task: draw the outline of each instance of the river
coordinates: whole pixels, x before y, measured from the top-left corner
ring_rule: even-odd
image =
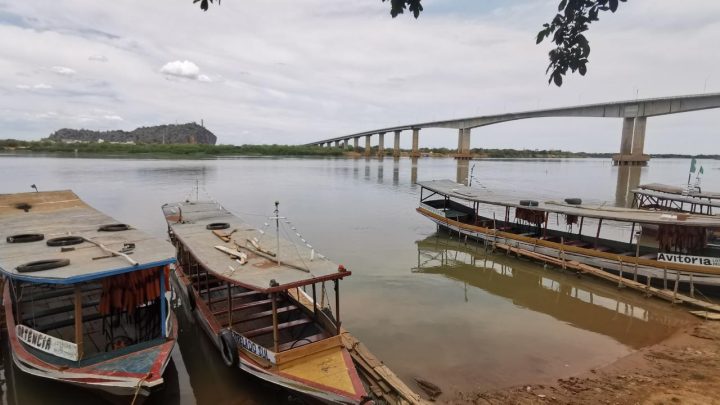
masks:
[[[415,212],[419,197],[417,181],[447,178],[464,181],[472,172],[472,186],[494,191],[510,190],[516,195],[537,200],[576,197],[617,206],[629,203],[629,190],[640,183],[655,182],[679,184],[687,180],[688,159],[653,159],[647,168],[616,168],[607,159],[483,160],[459,163],[447,158],[383,159],[244,158],[195,160],[33,157],[8,155],[0,157],[0,193],[27,192],[34,183],[40,191],[71,189],[93,207],[164,239],[166,229],[160,208],[163,203],[196,197],[215,199],[250,223],[262,225],[279,200],[281,212],[320,253],[350,269],[354,274],[342,283],[342,317],[344,325],[411,386],[416,376],[438,384],[446,392],[497,388],[524,383],[543,383],[605,365],[640,348],[657,343],[693,320],[685,311],[594,280],[580,278],[500,254],[487,254],[479,247],[436,234],[435,225]],[[174,359],[166,374],[167,386],[147,402],[153,404],[262,404],[289,402],[287,393],[262,384],[224,366],[217,352],[189,319],[180,319],[182,329]],[[56,404],[101,403],[98,398],[73,387],[42,381],[16,370],[4,345],[4,404]],[[703,161],[705,189],[720,190],[720,161]]]

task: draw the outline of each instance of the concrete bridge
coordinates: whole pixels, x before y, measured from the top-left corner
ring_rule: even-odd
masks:
[[[385,133],[394,132],[394,156],[400,156],[400,136],[403,131],[412,131],[412,149],[411,156],[419,156],[419,133],[422,128],[450,128],[458,130],[458,138],[457,159],[469,159],[471,131],[474,128],[515,120],[546,117],[588,117],[619,118],[623,119],[623,123],[619,153],[613,156],[613,160],[616,165],[646,165],[651,156],[644,154],[645,129],[648,117],[716,108],[720,108],[720,93],[704,94],[603,103],[532,111],[446,120],[390,127],[341,136],[310,143],[307,145],[348,146],[350,140],[353,140],[353,147],[358,148],[360,138],[365,137],[365,153],[370,154],[372,136],[378,135],[378,155],[383,156],[385,152]]]

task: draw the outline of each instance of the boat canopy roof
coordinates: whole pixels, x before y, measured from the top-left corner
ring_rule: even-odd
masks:
[[[644,224],[666,224],[701,227],[720,228],[720,217],[702,215],[665,213],[657,211],[650,211],[593,204],[572,205],[564,202],[547,201],[538,203],[538,206],[529,206],[521,205],[519,200],[514,198],[486,192],[479,189],[468,187],[450,180],[436,180],[417,183],[422,187],[439,194],[468,201],[500,206],[521,208],[535,211],[548,212],[585,217],[625,222],[634,222]]]
[[[339,279],[351,274],[342,267],[317,254],[311,259],[311,250],[305,246],[299,246],[282,237],[279,238],[279,266],[277,254],[278,246],[274,224],[265,232],[245,222],[214,201],[188,201],[167,204],[162,207],[169,227],[175,236],[200,264],[217,276],[250,289],[266,292],[280,291],[295,287],[322,281]],[[224,242],[206,226],[213,223],[227,223],[229,227],[218,231],[225,235],[230,235],[230,242]],[[228,254],[217,249],[216,245],[247,255],[247,263],[242,265]],[[251,241],[255,241],[261,250],[257,249]],[[273,281],[278,284],[271,287]]]
[[[672,194],[683,195],[685,189],[681,187],[677,186],[668,185],[659,183],[650,183],[648,184],[640,185],[639,188],[645,190],[649,190]],[[691,189],[687,195],[693,197],[711,199],[720,199],[720,193],[716,192],[702,192],[695,190]]]
[[[16,279],[39,283],[68,284],[99,279],[118,274],[175,263],[174,250],[171,244],[133,228],[115,232],[98,231],[101,225],[117,224],[116,220],[90,207],[70,190],[60,191],[0,194],[0,269],[5,275]],[[136,245],[130,256],[137,266],[120,256],[108,257],[108,253],[96,245],[86,241],[69,247],[63,252],[60,246],[51,247],[46,244],[48,239],[64,236],[79,236],[100,244],[113,251],[120,251],[128,242]],[[70,261],[69,265],[52,269],[22,273],[17,270],[19,266],[32,261],[66,259]],[[44,240],[22,243],[10,243],[7,238],[19,234],[44,234]]]
[[[647,196],[660,199],[699,205],[716,208],[720,208],[720,202],[715,202],[709,199],[698,197],[695,195],[684,195],[657,191],[650,189],[635,189],[631,191],[635,194]]]

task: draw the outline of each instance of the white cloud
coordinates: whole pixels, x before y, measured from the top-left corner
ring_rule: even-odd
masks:
[[[206,74],[200,74],[200,68],[194,63],[188,60],[181,61],[177,60],[175,61],[166,63],[160,70],[160,72],[166,75],[205,82],[210,82],[211,80]]]
[[[32,85],[20,84],[16,85],[16,88],[24,90],[28,90],[32,89],[41,90],[50,89],[54,88],[51,85],[43,83],[37,83],[39,84]]]
[[[104,115],[103,118],[107,120],[114,121],[123,121],[123,118],[117,115]]]
[[[76,74],[76,70],[67,67],[61,66],[54,66],[50,69],[55,73],[61,75],[67,76],[71,76]]]
[[[128,0],[144,7],[130,7],[121,2],[108,2],[101,7],[87,0],[3,2],[3,11],[25,17],[25,24],[43,24],[39,27],[24,27],[0,20],[0,89],[20,88],[13,97],[0,97],[0,111],[11,110],[10,114],[0,114],[0,132],[36,139],[82,120],[92,129],[124,128],[203,119],[223,143],[300,143],[399,124],[635,98],[637,88],[641,98],[720,91],[720,52],[712,52],[720,35],[720,0],[693,0],[693,8],[672,0],[623,3],[617,13],[604,15],[588,34],[593,49],[587,76],[568,76],[562,89],[547,85],[545,73],[549,44],[534,45],[536,32],[557,11],[557,0],[526,1],[426,0],[425,13],[417,20],[405,14],[395,19],[388,17],[388,3],[339,0],[246,0],[226,3],[206,14],[171,0]],[[620,139],[621,121],[606,119],[537,119],[473,129],[472,147],[518,147],[617,152]],[[718,110],[649,119],[646,150],[651,153],[718,151],[712,136],[720,125]],[[456,130],[424,129],[420,145],[452,147],[456,142]],[[56,70],[37,68],[53,66],[79,72],[60,86]],[[33,114],[56,110],[59,115],[53,120],[33,121]],[[35,89],[33,84],[54,84],[54,91]],[[213,81],[214,85],[185,85],[192,81]],[[402,146],[409,147],[408,133],[402,133]],[[683,133],[684,143],[676,142],[675,133]],[[158,80],[157,73],[172,80]]]
[[[90,55],[92,56],[88,57],[88,60],[92,61],[101,62],[107,62],[108,60],[108,58],[106,56],[102,55]]]

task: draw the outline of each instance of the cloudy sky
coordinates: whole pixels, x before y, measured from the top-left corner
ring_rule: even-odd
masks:
[[[549,44],[535,45],[534,37],[542,24],[552,18],[558,0],[424,0],[425,12],[417,21],[408,15],[390,19],[389,6],[378,0],[226,0],[204,13],[189,0],[129,0],[125,1],[49,0],[18,1],[0,0],[0,138],[39,139],[62,127],[130,130],[139,126],[203,120],[223,143],[301,143],[399,124],[608,101],[720,91],[720,0],[629,0],[616,15],[605,15],[589,32],[592,49],[588,75],[568,78],[562,89],[547,85],[545,73]],[[621,120],[544,118],[507,123],[473,130],[472,147],[553,148],[578,151],[618,151]],[[720,109],[649,119],[646,146],[647,152],[720,153]],[[457,146],[457,131],[439,129],[422,131],[421,146]],[[406,133],[402,146],[409,146],[410,138]]]

